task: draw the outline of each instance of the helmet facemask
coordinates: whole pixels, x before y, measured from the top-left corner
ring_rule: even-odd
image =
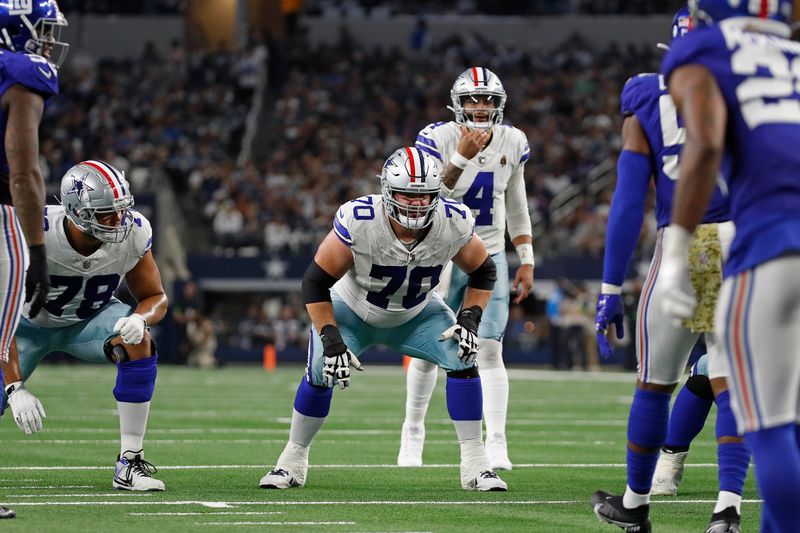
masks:
[[[68,212],[70,219],[81,231],[92,236],[101,242],[113,244],[122,242],[129,236],[133,226],[133,216],[130,208],[134,203],[133,198],[129,196],[120,203],[120,207],[113,209],[107,209],[83,207],[78,210],[76,214]],[[119,213],[119,224],[104,224],[99,219],[111,213]]]
[[[402,189],[396,189],[385,184],[383,190],[384,201],[388,207],[387,213],[389,217],[393,219],[405,228],[417,230],[422,229],[430,225],[433,219],[433,215],[438,205],[439,199],[438,192],[424,193]],[[430,202],[426,205],[421,204],[415,205],[411,205],[400,202],[395,196],[396,192],[408,196],[415,196],[421,194],[427,194]]]
[[[447,107],[455,114],[455,121],[470,128],[487,130],[494,126],[502,123],[507,95],[502,84],[497,76],[486,68],[480,67],[473,67],[462,73],[456,80],[450,93],[452,105]],[[467,110],[464,104],[470,101],[479,102],[488,97],[495,107],[482,109],[474,108]],[[488,115],[488,120],[476,120],[475,112],[483,112]]]
[[[61,40],[61,32],[68,24],[62,13],[58,12],[56,19],[44,18],[39,19],[36,23],[31,26],[26,15],[21,17],[24,23],[30,26],[31,34],[31,38],[25,43],[24,47],[27,52],[44,57],[57,68],[61,66],[67,55],[69,44]]]

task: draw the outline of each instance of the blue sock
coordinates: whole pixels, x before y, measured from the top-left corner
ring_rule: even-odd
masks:
[[[324,418],[328,416],[332,399],[333,392],[332,388],[313,386],[303,377],[298,388],[295,399],[294,408],[297,412],[306,416],[310,416],[320,418]]]
[[[750,451],[744,443],[727,443],[718,445],[719,490],[730,492],[741,495],[743,490],[750,458]],[[718,440],[723,437],[738,436],[736,422],[730,404],[730,391],[725,391],[716,398],[717,407],[716,436]]]
[[[669,432],[664,447],[671,451],[686,451],[695,437],[702,431],[711,407],[714,401],[698,396],[685,385],[679,393],[674,403],[669,420]]]
[[[776,531],[795,531],[800,521],[800,452],[798,448],[795,424],[785,425],[761,430],[746,434],[745,439],[754,457],[756,465],[755,470],[759,490],[769,511],[769,526]]]
[[[150,401],[153,395],[157,374],[157,353],[152,356],[139,360],[129,361],[117,364],[118,370],[116,384],[113,390],[114,396],[118,401],[132,403],[142,403]]]
[[[482,391],[480,378],[457,378],[448,376],[446,384],[446,398],[448,411],[452,420],[482,420]]]
[[[628,441],[640,447],[653,449],[648,453],[642,453],[627,449],[627,474],[628,486],[635,492],[641,494],[649,494],[653,475],[659,455],[658,449],[665,443],[668,427],[670,394],[660,392],[643,390],[638,388],[635,391],[628,421]]]

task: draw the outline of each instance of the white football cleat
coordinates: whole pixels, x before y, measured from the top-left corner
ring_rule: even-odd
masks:
[[[308,459],[309,447],[305,446],[301,446],[289,441],[278,459],[276,467],[271,470],[264,476],[260,479],[259,486],[266,489],[287,489],[293,487],[302,487],[305,483],[308,466]]]
[[[507,491],[508,489],[507,485],[493,470],[485,470],[480,472],[466,484],[462,483],[462,487],[466,490],[489,491]]]
[[[678,489],[683,477],[684,466],[688,451],[682,452],[668,452],[662,448],[654,474],[651,489],[651,495],[663,495],[672,496],[677,495]]]
[[[401,433],[401,444],[397,459],[397,465],[401,467],[421,467],[423,463],[422,455],[425,437],[425,431],[424,427],[411,427],[404,424]]]
[[[128,450],[118,457],[115,468],[115,474],[112,484],[113,488],[120,490],[137,491],[165,491],[165,486],[163,482],[153,477],[157,470],[155,466],[143,459],[141,450],[135,452]]]
[[[512,470],[512,464],[508,457],[506,437],[502,434],[495,434],[490,437],[487,437],[486,446],[486,450],[492,470]]]

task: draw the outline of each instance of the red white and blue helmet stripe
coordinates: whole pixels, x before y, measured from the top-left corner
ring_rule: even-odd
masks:
[[[126,187],[126,181],[122,175],[115,169],[113,167],[102,161],[96,160],[88,160],[80,163],[91,167],[98,171],[107,181],[111,187],[115,200],[125,196],[128,194]]]

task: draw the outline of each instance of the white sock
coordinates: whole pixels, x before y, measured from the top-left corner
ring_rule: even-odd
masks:
[[[639,494],[635,492],[627,485],[623,498],[623,506],[628,509],[633,509],[642,505],[648,505],[650,502],[650,496],[649,492],[646,494]]]
[[[728,491],[719,491],[718,498],[715,508],[713,512],[718,513],[731,506],[735,507],[737,513],[741,516],[741,511],[740,511],[742,496]]]
[[[482,439],[482,427],[481,420],[453,420],[459,442],[475,439]]]
[[[463,483],[469,482],[480,472],[491,469],[482,440],[479,436],[478,438],[460,440],[461,459],[460,470]]]
[[[491,439],[495,435],[505,436],[509,389],[508,375],[502,359],[502,345],[499,341],[492,339],[478,338],[479,348],[477,360],[483,393],[483,413],[486,426],[487,439]]]
[[[308,447],[317,433],[325,422],[326,418],[307,416],[300,413],[293,409],[290,433],[290,441],[304,447]]]
[[[407,379],[406,412],[404,424],[409,427],[418,428],[424,427],[424,423],[430,400],[435,387],[438,376],[438,366],[422,359],[412,358],[408,368]]]
[[[134,403],[117,401],[120,425],[121,442],[120,455],[124,454],[127,451],[140,453],[143,458],[143,441],[146,429],[150,406],[150,402]]]

